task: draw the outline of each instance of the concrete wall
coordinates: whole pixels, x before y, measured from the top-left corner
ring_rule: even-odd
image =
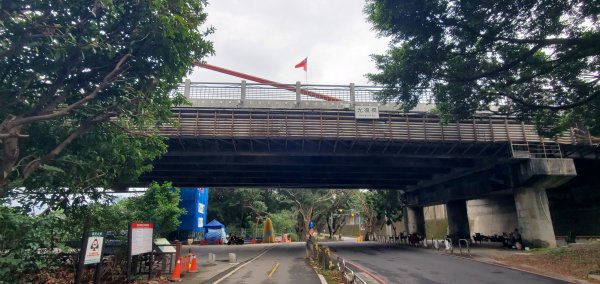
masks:
[[[423,208],[425,219],[425,227],[426,237],[429,239],[433,238],[438,239],[445,238],[448,232],[448,224],[446,208],[446,204],[441,204],[437,205],[429,206]]]
[[[468,212],[471,236],[476,233],[480,233],[486,235],[492,235],[496,234],[500,235],[504,232],[511,232],[518,227],[515,203],[513,195],[502,195],[500,196],[494,196],[489,198],[472,200],[467,201],[467,212]]]

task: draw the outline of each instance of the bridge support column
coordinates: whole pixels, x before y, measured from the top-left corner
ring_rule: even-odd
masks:
[[[533,187],[522,187],[515,190],[514,196],[517,213],[517,219],[519,228],[523,241],[526,246],[541,247],[556,247],[556,239],[550,214],[546,189]]]
[[[425,220],[424,216],[423,207],[405,207],[405,226],[408,230],[408,234],[416,233],[425,238]]]
[[[543,247],[556,247],[556,241],[552,222],[550,214],[546,189],[560,186],[575,176],[576,176],[576,170],[572,159],[530,159],[521,169],[521,175],[528,178],[522,185],[514,190],[514,196],[517,214],[517,220],[522,239],[526,246]]]
[[[458,241],[458,239],[470,239],[470,233],[468,216],[467,209],[466,200],[455,200],[449,201],[446,205],[447,216],[448,222],[448,232],[452,237],[454,241]]]

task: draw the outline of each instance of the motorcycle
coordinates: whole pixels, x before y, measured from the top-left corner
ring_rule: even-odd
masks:
[[[236,236],[232,236],[228,238],[228,245],[242,245],[244,244],[244,240],[241,238]]]

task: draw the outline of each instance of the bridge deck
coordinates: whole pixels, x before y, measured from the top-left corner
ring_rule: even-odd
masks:
[[[554,140],[539,136],[534,126],[522,123],[510,118],[490,116],[477,118],[457,123],[442,124],[437,116],[425,113],[416,113],[380,112],[380,119],[356,120],[353,111],[341,110],[286,110],[264,109],[225,109],[179,108],[174,110],[174,117],[178,126],[166,126],[161,129],[162,134],[171,137],[188,137],[218,139],[260,139],[307,140],[372,141],[458,143],[510,143],[515,151],[524,151],[540,157],[552,157],[561,156],[559,144],[587,144],[586,137],[577,136],[574,131],[569,131]]]

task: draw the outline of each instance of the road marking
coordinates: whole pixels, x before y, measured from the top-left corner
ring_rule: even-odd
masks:
[[[257,256],[248,261],[244,263],[227,274],[221,278],[215,281],[214,284],[217,284],[229,277],[236,272],[248,264],[252,262],[260,257],[266,253],[274,247],[275,247],[275,244]]]
[[[348,263],[349,263],[357,268],[363,272],[367,274],[382,284],[387,284],[387,282],[376,275],[372,273],[365,268],[349,260],[345,260],[347,264]]]
[[[279,265],[278,261],[271,271],[268,276],[268,278],[272,278],[271,277],[277,269],[278,268],[280,264]]]

